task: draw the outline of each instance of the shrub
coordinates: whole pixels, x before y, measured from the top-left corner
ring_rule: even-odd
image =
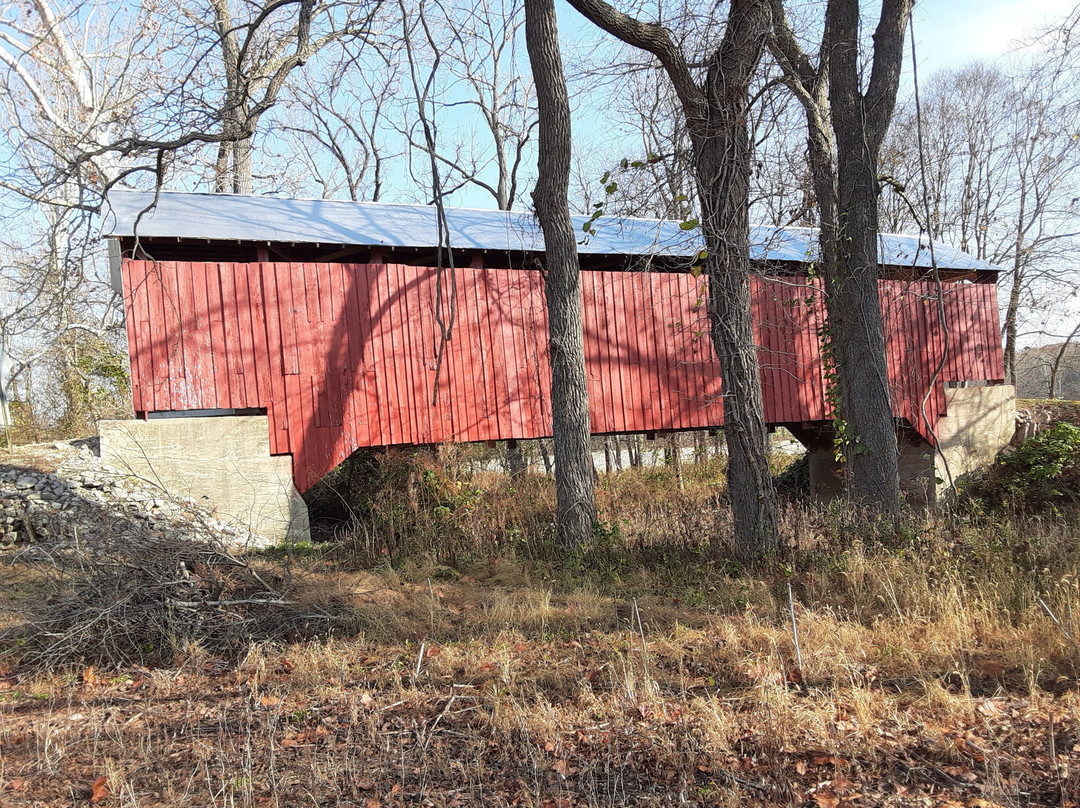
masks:
[[[1025,441],[1015,452],[1004,456],[984,474],[967,484],[967,496],[982,502],[982,506],[993,508],[1004,505],[1035,511],[1075,501],[1080,494],[1080,428],[1066,422],[1060,422]]]

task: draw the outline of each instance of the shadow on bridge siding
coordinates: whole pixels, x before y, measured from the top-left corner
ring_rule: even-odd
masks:
[[[359,447],[534,438],[550,435],[549,365],[543,280],[539,271],[473,267],[444,272],[441,308],[448,323],[451,300],[457,302],[452,331],[437,369],[441,330],[436,321],[438,278],[435,268],[395,264],[229,263],[124,261],[125,299],[136,412],[262,408],[269,414],[272,454],[291,454],[297,486],[304,491]],[[593,431],[598,434],[703,428],[722,425],[720,382],[699,280],[680,273],[583,272],[582,277],[586,352]],[[754,302],[767,422],[778,424],[821,423],[829,418],[821,349],[822,295],[804,279],[754,279]],[[922,398],[940,358],[930,298],[929,284],[882,281],[890,350],[890,374],[899,415],[917,422]],[[994,291],[953,284],[957,323],[975,323]],[[993,352],[983,346],[980,356],[951,360],[946,379],[959,373],[993,374]],[[996,307],[982,325],[996,326]]]

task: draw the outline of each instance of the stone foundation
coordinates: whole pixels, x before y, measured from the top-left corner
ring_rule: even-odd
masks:
[[[174,496],[191,497],[203,505],[213,507],[216,516],[243,526],[258,535],[273,540],[310,538],[307,509],[294,484],[290,457],[269,455],[268,418],[262,415],[191,417],[99,422],[102,461],[158,485]]]
[[[935,469],[945,485],[962,475],[993,463],[998,452],[1010,442],[1016,430],[1016,391],[1013,385],[994,385],[981,387],[951,388],[946,390],[946,415],[938,420],[937,433],[941,454],[935,456]]]
[[[997,453],[1009,443],[1015,431],[1015,387],[1008,385],[984,386],[946,389],[946,415],[939,419],[937,427],[938,449],[921,440],[902,440],[898,459],[901,485],[910,503],[933,506],[960,476],[993,463]],[[808,447],[811,494],[815,500],[828,501],[843,496],[842,464],[836,462],[831,441],[823,439]]]

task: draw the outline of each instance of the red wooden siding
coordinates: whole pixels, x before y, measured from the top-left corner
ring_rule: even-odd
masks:
[[[437,281],[433,268],[379,264],[197,263],[125,261],[125,301],[135,410],[141,412],[226,408],[266,408],[269,417],[272,454],[292,454],[297,485],[304,491],[358,447],[541,437],[550,434],[549,361],[542,276],[536,271],[460,268],[443,276],[443,310],[448,319],[450,299],[457,300],[452,335],[436,372],[440,330],[435,320]],[[709,336],[704,280],[675,273],[584,272],[582,278],[587,366],[594,433],[689,429],[723,425],[719,371]],[[930,388],[946,348],[932,283],[881,282],[894,410],[928,437],[944,408],[944,382],[1003,378],[994,285],[956,284],[945,287],[945,310],[950,347],[942,372]],[[830,417],[820,333],[824,317],[821,284],[800,279],[755,279],[752,288],[766,417],[771,424],[822,422]]]

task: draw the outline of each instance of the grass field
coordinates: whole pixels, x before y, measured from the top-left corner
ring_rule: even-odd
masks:
[[[216,645],[189,625],[171,647],[134,647],[126,661],[88,655],[48,669],[32,668],[21,646],[9,644],[0,678],[0,806],[472,806],[880,805],[975,806],[1076,805],[1080,799],[1080,647],[1080,532],[1075,514],[989,511],[973,506],[941,518],[912,513],[889,521],[832,508],[789,507],[784,516],[785,555],[756,569],[740,569],[725,554],[727,516],[717,467],[686,466],[681,486],[664,469],[628,471],[602,481],[600,522],[592,549],[567,555],[550,546],[551,481],[538,477],[513,485],[497,475],[463,476],[449,463],[411,459],[385,471],[383,484],[365,493],[364,515],[323,545],[266,553],[251,560],[252,572],[277,585],[292,606],[316,616],[308,629],[293,618],[278,640]],[[93,580],[93,571],[58,582],[40,563],[5,565],[0,574],[8,626],[23,620],[22,607]]]

